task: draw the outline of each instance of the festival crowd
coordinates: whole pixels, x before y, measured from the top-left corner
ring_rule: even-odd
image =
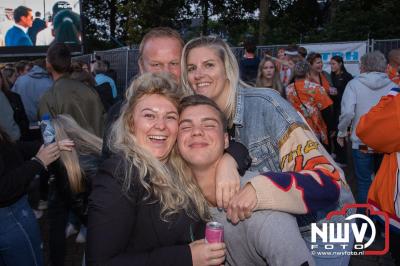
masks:
[[[312,238],[313,224],[321,228],[325,222],[340,224],[357,211],[351,209],[328,220],[328,213],[342,210],[345,204],[366,203],[390,215],[390,252],[395,262],[400,263],[399,236],[400,202],[397,197],[400,159],[400,74],[400,49],[391,50],[387,58],[380,52],[366,53],[360,60],[360,75],[354,77],[347,72],[342,57],[334,56],[330,59],[331,73],[324,72],[321,55],[293,45],[279,50],[277,55],[266,54],[261,58],[257,58],[255,44],[246,40],[244,57],[238,61],[225,41],[218,37],[204,36],[192,39],[185,44],[178,32],[168,27],[152,28],[143,38],[139,47],[139,74],[133,78],[124,95],[118,95],[115,72],[109,67],[109,63],[98,58],[89,64],[72,60],[68,47],[55,41],[48,49],[46,59],[3,65],[0,76],[0,265],[44,265],[42,238],[37,219],[48,219],[49,265],[59,266],[64,265],[68,236],[78,233],[75,241],[86,244],[82,265],[348,265],[356,239],[350,231],[346,245]],[[205,241],[206,222],[215,221],[224,226],[223,242],[211,243]],[[348,167],[347,145],[351,145],[357,187],[354,199],[342,168]],[[49,117],[54,133],[54,142],[43,144],[41,129],[45,117]]]

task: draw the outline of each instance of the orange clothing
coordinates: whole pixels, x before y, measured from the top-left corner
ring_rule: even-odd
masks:
[[[321,86],[325,89],[326,94],[330,95],[329,94],[329,88],[331,87],[330,83],[326,77],[324,73],[320,73],[319,76],[319,80],[317,80],[311,79],[311,81]]]
[[[385,153],[383,160],[370,188],[368,195],[368,202],[376,208],[386,212],[391,216],[391,225],[396,226],[396,228],[400,221],[399,213],[400,209],[396,215],[396,203],[399,204],[400,199],[397,199],[398,193],[396,184],[400,178],[400,125],[400,99],[399,88],[391,90],[390,95],[382,97],[379,103],[375,106],[366,114],[362,116],[357,127],[356,132],[357,136],[367,145],[376,150]]]
[[[386,72],[389,78],[390,79],[395,83],[398,85],[400,85],[400,75],[397,70],[398,69],[396,69],[390,65],[388,63],[386,70]]]
[[[320,112],[334,103],[332,101],[322,86],[308,80],[302,79],[304,80],[298,80],[291,84],[286,88],[287,99],[294,107],[298,111],[302,114],[313,131],[319,138],[324,144],[328,144],[329,139],[327,132],[327,127]]]

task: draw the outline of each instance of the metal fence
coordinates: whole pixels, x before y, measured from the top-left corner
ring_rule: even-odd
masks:
[[[120,96],[130,83],[131,79],[139,72],[138,63],[138,49],[132,49],[128,47],[117,48],[117,49],[102,51],[97,51],[92,54],[83,55],[74,57],[74,60],[78,60],[89,64],[94,59],[96,55],[100,56],[102,60],[106,60],[110,62],[110,67],[116,71],[117,75],[116,85],[117,85]],[[400,48],[400,39],[384,40],[379,40],[369,39],[368,52],[379,50],[387,56],[389,51],[396,48]],[[284,48],[288,46],[286,43],[281,45],[277,45],[257,46],[257,55],[261,57],[267,52],[275,57],[279,48]],[[238,60],[243,57],[244,51],[243,47],[232,47],[232,51]]]
[[[377,40],[371,39],[370,42],[370,51],[374,51],[378,50],[385,54],[385,56],[387,56],[390,50],[398,48],[400,48],[400,39],[379,40]]]

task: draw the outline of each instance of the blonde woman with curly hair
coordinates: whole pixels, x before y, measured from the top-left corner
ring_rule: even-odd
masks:
[[[91,265],[220,265],[224,260],[224,243],[205,244],[204,240],[197,240],[204,237],[204,222],[210,219],[206,202],[190,175],[188,175],[183,161],[177,153],[175,145],[178,131],[178,104],[184,93],[170,75],[147,73],[137,78],[128,89],[134,93],[122,107],[121,114],[112,127],[109,146],[114,155],[103,163],[94,179],[89,204],[87,263]]]

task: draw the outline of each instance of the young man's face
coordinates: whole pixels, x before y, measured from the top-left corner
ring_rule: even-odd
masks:
[[[140,64],[139,63],[141,73],[151,72],[152,73],[167,72],[171,74],[179,84],[180,82],[180,77],[181,69],[180,62],[182,50],[183,48],[181,44],[177,39],[168,37],[160,37],[158,38],[152,38],[147,40],[143,48],[143,53]]]
[[[189,106],[181,113],[179,121],[178,144],[179,151],[184,160],[188,163],[190,167],[195,168],[201,167],[204,168],[217,164],[219,160],[223,155],[224,149],[228,147],[228,134],[224,131],[222,121],[221,121],[217,111],[212,107],[208,105]]]

